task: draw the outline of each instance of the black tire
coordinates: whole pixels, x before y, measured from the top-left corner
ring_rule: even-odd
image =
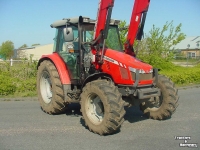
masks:
[[[44,60],[40,65],[38,69],[37,78],[37,87],[38,99],[40,103],[41,107],[43,111],[49,114],[59,114],[65,111],[66,107],[66,105],[64,99],[64,94],[62,86],[59,75],[56,68],[53,63],[47,60]]]
[[[113,83],[106,80],[96,80],[98,81],[93,81],[86,84],[81,95],[81,110],[83,117],[84,122],[85,120],[85,126],[88,126],[89,130],[93,132],[101,135],[110,134],[116,132],[121,126],[124,120],[125,111],[124,108],[124,103],[125,103],[122,99],[122,97],[118,90],[116,86],[113,85]]]
[[[156,98],[151,98],[151,99],[140,104],[140,108],[143,113],[150,118],[157,120],[164,120],[170,118],[175,111],[178,106],[178,101],[179,97],[178,95],[178,91],[175,87],[173,82],[168,78],[162,75],[158,75],[158,84],[156,85],[161,91],[161,96]]]

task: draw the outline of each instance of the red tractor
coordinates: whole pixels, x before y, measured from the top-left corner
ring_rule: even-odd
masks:
[[[64,112],[70,103],[80,103],[82,115],[86,126],[88,126],[89,130],[101,135],[110,134],[116,132],[120,127],[124,120],[125,111],[124,106],[140,105],[140,110],[150,118],[160,120],[170,118],[178,105],[178,99],[177,90],[170,79],[162,75],[158,75],[158,70],[147,64],[137,59],[133,49],[134,40],[141,40],[146,16],[150,0],[135,0],[126,43],[124,43],[125,50],[123,50],[120,40],[118,25],[120,21],[111,19],[111,14],[114,4],[114,0],[100,0],[96,21],[87,17],[67,18],[53,23],[50,27],[56,28],[56,32],[54,40],[54,49],[52,54],[42,56],[38,63],[37,86],[38,96],[42,110],[49,114],[58,114]]]

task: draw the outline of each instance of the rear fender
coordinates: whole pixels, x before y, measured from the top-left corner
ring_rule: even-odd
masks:
[[[55,66],[57,70],[60,77],[61,83],[64,84],[71,84],[69,73],[69,70],[66,65],[62,58],[56,53],[52,53],[54,54],[46,55],[42,55],[42,57],[39,61],[37,67],[38,68],[41,62],[45,60],[50,60]]]

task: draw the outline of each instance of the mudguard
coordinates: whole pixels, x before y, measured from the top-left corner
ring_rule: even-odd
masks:
[[[112,77],[108,74],[101,72],[100,73],[96,73],[92,74],[85,79],[82,85],[81,89],[89,82],[96,80],[100,77],[103,78],[108,79],[112,81]]]
[[[63,60],[57,53],[53,53],[53,54],[46,55],[42,55],[41,59],[39,61],[37,67],[39,66],[41,62],[45,60],[49,60],[54,64],[57,69],[58,73],[60,77],[61,83],[64,84],[71,84],[69,73],[69,70],[67,66]]]

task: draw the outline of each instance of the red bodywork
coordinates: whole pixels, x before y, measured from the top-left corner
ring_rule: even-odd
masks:
[[[149,4],[150,0],[135,0],[134,6],[133,8],[132,15],[129,28],[127,37],[127,41],[125,44],[125,53],[119,52],[114,50],[108,49],[105,50],[103,56],[104,54],[104,62],[103,64],[99,64],[99,57],[96,57],[95,61],[92,63],[95,65],[96,69],[98,69],[105,73],[109,74],[113,79],[115,83],[120,84],[124,84],[133,85],[135,81],[132,79],[131,74],[129,67],[143,71],[143,73],[148,73],[152,70],[152,66],[151,66],[140,61],[136,59],[133,51],[133,44],[136,37],[142,14],[145,11],[147,11]],[[115,1],[111,0],[100,0],[97,16],[97,21],[95,25],[94,32],[94,41],[98,38],[101,33],[101,31],[105,29],[105,25],[107,18],[108,10],[107,8],[112,5],[113,6]],[[150,84],[154,83],[153,82],[152,78],[151,80],[147,80],[139,81],[139,85]],[[97,50],[92,47],[92,48],[92,52],[95,56],[97,52]],[[100,53],[99,51],[99,55],[101,55],[102,49]]]
[[[146,73],[150,73],[152,70],[152,66],[148,64],[142,62],[138,60],[132,56],[122,53],[124,52],[119,52],[115,50],[110,49],[106,49],[105,52],[104,58],[104,62],[102,66],[101,65],[102,72],[109,74],[113,79],[116,84],[131,85],[133,85],[135,81],[132,79],[130,69],[129,71],[129,67],[140,70]],[[139,81],[139,85],[146,85],[151,84],[154,82],[151,80],[141,80],[143,81]]]

